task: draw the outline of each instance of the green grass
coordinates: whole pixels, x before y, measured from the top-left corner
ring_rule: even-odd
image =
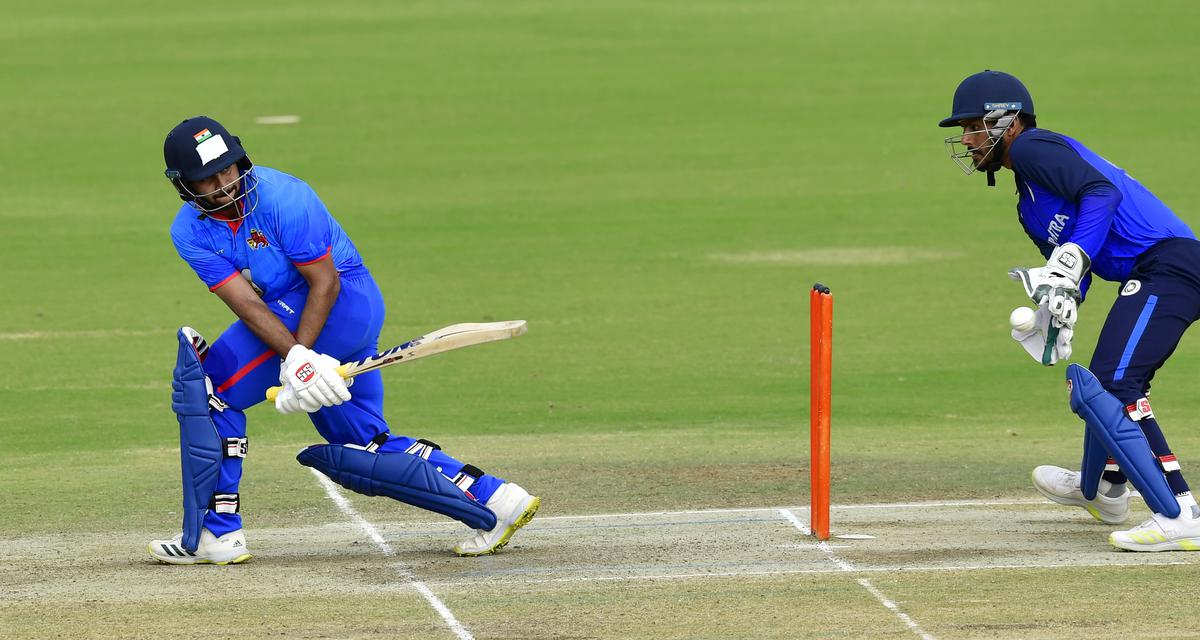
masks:
[[[5,241],[0,256],[0,441],[3,538],[77,531],[165,533],[177,524],[176,426],[168,402],[175,327],[191,324],[213,340],[233,318],[174,255],[166,230],[178,201],[162,176],[161,139],[180,119],[201,113],[217,117],[242,139],[255,162],[297,175],[312,184],[357,244],[385,294],[390,314],[380,342],[394,343],[453,322],[525,317],[531,332],[520,339],[385,371],[392,431],[431,438],[472,461],[532,485],[557,512],[801,504],[807,483],[807,288],[819,280],[835,291],[834,500],[843,502],[1029,495],[1027,470],[1040,463],[1070,464],[1078,458],[1080,426],[1067,407],[1061,368],[1039,369],[1008,336],[1007,313],[1023,299],[1007,268],[1040,260],[1017,224],[1008,173],[994,190],[961,175],[942,150],[939,121],[960,78],[989,66],[1014,72],[1030,86],[1042,126],[1071,134],[1130,171],[1194,226],[1200,224],[1188,108],[1200,97],[1194,3],[1018,2],[999,12],[957,2],[274,2],[212,8],[145,2],[35,4],[7,7],[0,28],[0,75],[8,90],[1,104],[0,215]],[[281,527],[299,518],[332,518],[320,488],[290,459],[295,449],[318,438],[306,421],[259,407],[252,411],[245,491],[248,523]],[[1195,383],[1200,347],[1190,335],[1155,381],[1155,409],[1184,464],[1200,454]],[[1086,362],[1115,288],[1101,284],[1081,311],[1075,354]],[[298,113],[296,126],[255,125],[256,116]],[[382,518],[405,517],[372,503]]]

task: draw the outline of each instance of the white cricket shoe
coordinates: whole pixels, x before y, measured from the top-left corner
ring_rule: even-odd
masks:
[[[1148,520],[1130,530],[1113,532],[1108,539],[1109,543],[1116,548],[1133,551],[1150,552],[1173,551],[1200,551],[1200,507],[1193,505],[1183,506],[1179,518],[1170,518],[1156,513]]]
[[[1035,489],[1047,498],[1059,504],[1082,507],[1097,520],[1107,524],[1121,524],[1127,519],[1129,511],[1130,491],[1126,486],[1120,495],[1111,498],[1105,494],[1113,485],[1102,479],[1094,500],[1085,499],[1080,488],[1080,473],[1055,466],[1044,465],[1033,469],[1032,478]]]
[[[531,495],[518,485],[511,482],[505,482],[495,492],[485,505],[496,514],[496,526],[490,530],[477,530],[473,537],[458,544],[453,550],[460,556],[477,556],[495,553],[505,546],[516,531],[530,522],[540,506],[540,498]]]
[[[164,563],[181,565],[200,564],[212,564],[221,565],[242,563],[252,557],[246,546],[244,535],[241,529],[226,534],[218,538],[206,528],[202,530],[197,550],[193,553],[183,548],[182,533],[169,540],[152,540],[148,547],[149,553],[157,560]]]

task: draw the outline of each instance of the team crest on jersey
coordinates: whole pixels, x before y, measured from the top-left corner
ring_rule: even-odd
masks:
[[[268,245],[268,241],[264,234],[259,230],[252,228],[247,239],[248,246],[253,250],[269,246]]]
[[[1140,291],[1142,284],[1139,280],[1131,279],[1122,287],[1120,294],[1122,296],[1130,296],[1134,295]]]

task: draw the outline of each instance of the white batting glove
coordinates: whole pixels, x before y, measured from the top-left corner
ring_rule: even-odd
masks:
[[[291,388],[302,409],[310,413],[324,407],[339,405],[352,398],[345,382],[335,369],[341,364],[335,359],[327,355],[319,354],[297,343],[289,352],[281,367],[280,381],[286,389]]]
[[[1065,326],[1053,317],[1044,304],[1036,309],[1034,327],[1023,331],[1014,328],[1011,332],[1012,338],[1019,343],[1034,360],[1045,366],[1052,366],[1060,360],[1068,360],[1072,353],[1071,343],[1073,336],[1073,327]]]
[[[275,403],[276,410],[285,415],[303,411],[311,412],[321,409],[320,405],[313,404],[309,409],[303,405],[291,385],[284,385],[280,393],[276,396]]]
[[[1082,299],[1080,283],[1090,267],[1090,257],[1075,243],[1065,243],[1054,249],[1046,266],[1038,268],[1015,268],[1009,271],[1010,278],[1019,281],[1032,301],[1040,306],[1044,305],[1052,316],[1058,320],[1060,326],[1072,328],[1077,320],[1078,304]]]

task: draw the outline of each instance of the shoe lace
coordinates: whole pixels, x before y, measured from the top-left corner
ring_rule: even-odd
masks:
[[[1080,476],[1078,473],[1068,470],[1060,470],[1056,478],[1056,482],[1071,488],[1078,489],[1080,488]]]

